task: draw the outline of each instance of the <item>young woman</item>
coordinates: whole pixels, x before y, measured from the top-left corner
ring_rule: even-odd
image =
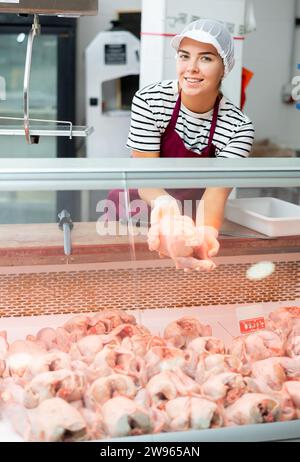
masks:
[[[150,85],[138,91],[133,100],[131,125],[127,145],[132,151],[132,156],[141,158],[162,157],[207,158],[243,158],[249,155],[253,143],[254,131],[251,121],[241,110],[224,97],[221,92],[221,83],[234,66],[234,45],[232,37],[224,25],[214,20],[200,19],[190,24],[178,35],[173,38],[171,45],[176,51],[177,80],[168,80]],[[204,223],[196,222],[196,226],[202,233],[203,243],[195,252],[194,257],[200,260],[216,255],[219,249],[218,232],[222,224],[225,204],[231,189],[210,187],[203,190],[199,189],[179,190],[143,189],[129,191],[131,200],[140,198],[152,205],[151,222],[152,227],[177,207],[175,199],[182,203],[187,200],[192,200],[194,205],[201,198],[204,205]],[[113,191],[110,198],[119,204],[118,191]],[[196,211],[194,206],[192,218],[196,218]],[[196,262],[196,269],[202,268]],[[158,243],[156,250],[160,251]]]

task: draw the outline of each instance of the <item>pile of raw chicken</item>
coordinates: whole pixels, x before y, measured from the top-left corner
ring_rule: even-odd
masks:
[[[300,418],[300,307],[285,307],[272,312],[266,320],[266,329],[246,336],[234,338],[230,346],[226,348],[222,340],[212,336],[212,329],[195,318],[185,317],[169,324],[161,337],[153,335],[144,327],[137,324],[133,316],[120,311],[105,311],[91,316],[83,315],[75,316],[59,328],[43,328],[35,335],[8,344],[5,331],[0,333],[0,408],[1,418],[6,421],[27,441],[66,441],[91,440],[149,433],[206,429],[227,426],[290,420]]]

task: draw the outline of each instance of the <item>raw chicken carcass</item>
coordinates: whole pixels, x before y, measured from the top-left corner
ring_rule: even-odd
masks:
[[[262,380],[272,389],[277,391],[281,390],[283,384],[286,380],[287,377],[285,371],[284,367],[280,363],[281,358],[275,357],[270,358],[254,362],[252,365],[252,375],[254,378],[258,378]]]
[[[95,410],[99,410],[103,404],[112,398],[116,396],[124,396],[130,398],[134,398],[137,392],[137,388],[131,378],[125,375],[119,374],[113,374],[107,377],[101,377],[93,382],[87,390],[84,396],[84,401],[87,407]]]
[[[0,381],[0,415],[1,413],[1,407],[7,403],[14,403],[23,404],[24,398],[24,389],[21,385],[17,384],[15,380],[11,377],[6,377]]]
[[[39,330],[35,337],[35,340],[39,343],[43,345],[45,349],[50,350],[54,348],[57,348],[57,337],[56,330],[50,327],[46,327]]]
[[[199,359],[199,356],[196,351],[195,351],[191,349],[187,349],[183,351],[184,355],[184,363],[181,367],[182,371],[190,377],[194,379],[195,379],[197,367]]]
[[[5,357],[6,367],[6,373],[26,380],[30,380],[38,373],[47,371],[49,367],[45,363],[45,354],[47,354],[47,350],[46,350],[36,342],[28,340],[19,340],[10,344],[8,351]]]
[[[130,350],[135,354],[142,357],[153,347],[161,347],[166,346],[166,341],[160,337],[149,334],[137,334],[130,337],[126,337],[121,341],[121,346],[128,350]]]
[[[33,408],[39,405],[44,400],[57,396],[69,401],[75,401],[81,399],[85,388],[85,377],[79,372],[76,373],[69,370],[58,370],[56,371],[42,373],[38,375],[29,383],[25,387],[24,405],[28,408]]]
[[[216,402],[223,405],[226,407],[234,402],[239,398],[245,393],[247,389],[246,384],[242,376],[238,374],[231,372],[225,372],[211,377],[201,386],[202,395],[206,398]]]
[[[222,426],[223,420],[220,409],[216,403],[200,397],[179,397],[169,401],[166,405],[166,411],[171,421],[170,426],[171,430],[176,431],[182,431],[190,429],[203,429],[214,428]]]
[[[241,425],[252,424],[276,421],[280,419],[280,408],[278,400],[266,394],[254,393],[246,393],[233,404],[225,409],[226,420],[228,425]]]
[[[223,341],[222,340],[215,337],[208,336],[206,337],[199,337],[194,339],[188,344],[188,348],[193,350],[197,352],[199,355],[204,353],[211,354],[225,354],[225,346]]]
[[[211,326],[202,324],[197,318],[190,317],[186,316],[179,319],[171,323],[165,328],[163,336],[167,341],[170,344],[178,348],[183,348],[188,346],[189,342],[198,337],[204,337],[212,335],[212,331]]]
[[[166,400],[173,399],[179,395],[184,395],[182,396],[200,394],[200,388],[197,383],[178,368],[175,372],[168,371],[160,373],[156,375],[151,378],[146,386],[146,388],[150,394],[153,402],[155,404],[159,407],[164,407]]]
[[[96,354],[94,360],[90,366],[90,373],[91,371],[90,377],[94,377],[94,380],[100,377],[104,377],[110,375],[114,373],[114,369],[116,365],[116,357],[117,355],[115,349],[112,345],[109,344],[104,346],[104,348]]]
[[[148,233],[148,243],[150,251],[158,251],[161,256],[167,256],[172,258],[175,264],[177,269],[182,268],[186,269],[205,270],[213,270],[216,266],[212,260],[202,260],[193,257],[194,253],[194,247],[199,247],[203,243],[203,239],[198,232],[193,221],[190,217],[174,214],[168,215],[161,218],[159,222],[151,226]]]
[[[1,331],[0,334],[0,360],[3,360],[5,357],[8,351],[9,346],[7,340],[7,335],[6,331]]]
[[[300,380],[300,357],[298,356],[293,358],[287,357],[281,357],[277,359],[279,363],[283,368],[288,379],[296,380]]]
[[[286,353],[289,357],[294,358],[299,356],[300,358],[300,329],[296,331],[297,330],[292,329],[287,339],[286,348]]]
[[[285,349],[284,343],[282,339],[274,332],[266,330],[258,332],[250,334],[245,337],[238,337],[234,340],[230,349],[230,353],[242,359],[246,363],[249,361],[256,361],[265,359],[276,356],[280,356],[284,355]]]
[[[184,352],[178,348],[173,347],[169,346],[155,346],[150,349],[145,356],[145,365],[147,373],[147,377],[150,378],[157,374],[161,372],[167,371],[171,371],[179,367],[184,367],[185,361]]]
[[[287,392],[287,393],[292,401],[296,409],[297,414],[297,418],[300,418],[300,382],[296,381],[288,381],[284,383],[283,391]]]
[[[86,424],[79,411],[64,400],[56,397],[44,401],[36,408],[28,411],[29,419],[30,423],[29,440],[34,442],[79,441],[86,439]]]
[[[104,431],[102,415],[98,412],[94,412],[94,411],[85,407],[81,407],[78,409],[84,420],[86,424],[86,439],[89,440],[96,440],[104,438],[106,436]]]
[[[133,352],[124,348],[119,347],[115,349],[116,354],[114,372],[127,375],[133,378],[136,383],[142,386],[146,383],[147,379],[147,375],[146,371],[145,362],[143,358],[134,354]]]
[[[135,318],[131,315],[126,313],[121,310],[105,310],[102,312],[98,313],[91,317],[89,324],[88,334],[99,334],[108,333],[112,331],[116,327],[124,323],[129,324],[136,324]]]
[[[282,307],[278,309],[273,312],[269,313],[269,317],[266,321],[266,327],[272,330],[277,333],[285,340],[290,333],[292,329],[300,329],[300,307],[296,306],[290,306],[286,307]]]
[[[146,388],[150,395],[153,403],[159,407],[163,408],[166,402],[177,397],[177,390],[176,386],[172,380],[169,371],[167,371],[158,374],[152,377],[147,383]]]
[[[71,337],[72,341],[76,341],[88,334],[88,329],[90,322],[90,317],[86,315],[78,315],[73,317],[64,324],[63,327],[67,332],[71,334]]]
[[[153,425],[149,413],[132,400],[125,397],[115,397],[103,404],[102,409],[103,423],[105,431],[109,436],[114,437],[132,435],[137,435],[146,433],[150,433],[153,429]]]
[[[248,368],[246,369],[241,360],[235,356],[230,355],[216,354],[202,354],[200,356],[195,375],[195,379],[197,383],[202,384],[211,377],[226,372],[232,372],[239,373],[243,375],[248,372]]]
[[[121,324],[115,328],[108,334],[104,334],[100,336],[101,339],[104,345],[111,344],[120,345],[123,339],[127,337],[131,337],[138,334],[150,334],[149,330],[145,327],[141,325],[125,324]]]
[[[296,306],[290,306],[286,307],[281,307],[276,310],[273,312],[269,313],[269,319],[275,322],[282,323],[286,321],[288,319],[292,321],[292,323],[298,322],[297,321],[297,319],[300,319],[300,307]]]
[[[49,369],[49,371],[53,371],[61,369],[71,369],[71,360],[70,355],[62,351],[57,350],[53,350],[49,352],[44,356],[45,362]]]
[[[102,340],[100,335],[88,335],[81,338],[75,343],[72,344],[69,353],[72,360],[80,360],[85,362],[88,364],[92,363],[97,353],[102,350],[103,346]]]
[[[190,395],[199,394],[200,392],[200,387],[198,383],[194,380],[183,372],[180,368],[178,368],[173,372],[169,372],[171,379],[175,385],[177,389],[178,394],[183,396]]]

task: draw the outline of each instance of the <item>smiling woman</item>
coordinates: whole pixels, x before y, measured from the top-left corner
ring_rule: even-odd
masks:
[[[223,61],[213,45],[199,42],[187,37],[182,39],[177,54],[177,64],[176,66],[178,78],[178,83],[181,89],[182,96],[181,100],[184,106],[197,113],[206,113],[213,107],[224,75],[224,68]]]
[[[138,91],[133,98],[131,124],[127,145],[132,151],[132,157],[199,158],[200,163],[202,158],[244,158],[248,156],[253,143],[254,131],[251,121],[241,110],[224,97],[220,90],[222,81],[234,66],[234,48],[233,39],[224,25],[217,21],[209,19],[200,19],[188,25],[181,33],[172,39],[171,44],[176,51],[176,60],[177,80],[162,81],[146,87]],[[204,270],[215,268],[211,258],[219,251],[218,231],[222,223],[226,201],[231,189],[227,188],[207,188],[206,190],[200,189],[177,190],[149,189],[130,190],[130,201],[142,199],[147,207],[152,206],[149,239],[150,249],[173,258],[177,268]],[[117,206],[118,218],[125,218],[128,211],[120,201],[120,190],[109,193],[109,197]],[[185,206],[187,200],[192,210],[192,217],[195,221],[193,230],[185,228],[187,223],[192,224],[180,212],[178,205]],[[166,224],[175,215],[177,224],[172,228],[182,231],[176,236],[160,235]],[[192,246],[188,245],[185,238],[191,232],[198,243]],[[129,211],[132,216],[138,215],[138,209]]]

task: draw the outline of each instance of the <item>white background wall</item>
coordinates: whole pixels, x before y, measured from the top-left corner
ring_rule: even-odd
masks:
[[[246,37],[244,51],[244,65],[254,72],[254,76],[248,88],[246,105],[244,110],[254,122],[256,130],[256,139],[268,137],[275,142],[295,148],[300,149],[300,136],[299,132],[300,122],[300,111],[295,109],[295,104],[287,105],[282,102],[281,97],[282,86],[291,81],[291,77],[298,74],[295,63],[292,57],[292,44],[294,28],[295,6],[294,0],[254,0],[257,30]],[[300,64],[300,36],[297,32],[296,55]],[[298,0],[298,9],[300,18],[300,1]]]
[[[296,109],[294,104],[288,105],[282,103],[281,96],[282,86],[291,81],[292,76],[299,74],[295,67],[296,61],[300,64],[300,27],[298,27],[296,38],[296,56],[295,61],[292,65],[292,44],[294,27],[295,3],[297,1],[298,18],[300,15],[300,0],[258,0],[254,0],[257,30],[247,36],[245,42],[244,65],[254,72],[254,76],[248,88],[245,111],[252,119],[255,125],[257,139],[269,138],[274,142],[300,150],[300,111]],[[77,123],[85,123],[84,106],[85,91],[84,82],[84,50],[88,43],[96,36],[99,31],[108,29],[110,19],[117,19],[117,10],[139,10],[141,6],[141,0],[126,0],[126,7],[123,0],[99,0],[100,12],[97,17],[87,17],[79,19],[78,28],[77,67]]]

